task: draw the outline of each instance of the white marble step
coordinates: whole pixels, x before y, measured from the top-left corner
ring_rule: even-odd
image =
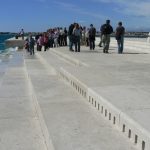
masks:
[[[149,50],[150,52],[150,46],[142,45],[137,45],[133,43],[130,43],[130,44],[126,42],[124,43],[124,47],[125,47],[135,50],[133,49],[138,49],[142,51],[140,52],[147,50]],[[113,42],[111,42],[110,45],[115,46],[117,47],[117,43]]]
[[[105,150],[133,150],[137,148],[131,144],[124,135],[118,132],[116,128],[101,116],[101,114],[94,109],[86,102],[84,98],[80,96],[67,84],[59,78],[58,74],[56,74],[48,70],[53,70],[56,66],[56,73],[59,69],[60,61],[62,65],[67,65],[72,66],[67,63],[60,60],[54,55],[50,56],[45,53],[44,54],[49,57],[44,57],[50,64],[50,59],[53,63],[49,65],[45,65],[48,64],[38,57],[34,57],[33,59],[24,59],[27,67],[28,74],[30,78],[35,95],[38,107],[42,118],[46,127],[45,132],[47,138],[46,142],[52,144],[51,146],[56,150],[64,150],[68,149],[73,150]]]
[[[15,53],[13,58],[11,62],[10,61],[9,69],[5,70],[5,73],[0,88],[0,149],[3,150],[46,150],[46,148],[45,144],[38,118],[32,98],[32,94],[30,90],[29,89],[29,85],[24,66],[24,61],[21,53]]]
[[[67,55],[72,59],[72,57],[77,60],[83,62],[88,65],[88,67],[76,65],[69,67],[67,63],[54,57],[53,52],[50,51],[46,53],[40,53],[43,58],[46,62],[52,66],[57,68],[58,71],[64,79],[66,81],[81,95],[86,95],[87,100],[89,100],[97,109],[98,104],[103,105],[104,117],[107,113],[106,118],[110,119],[109,118],[108,112],[114,117],[112,123],[116,120],[116,125],[119,126],[121,133],[124,127],[126,128],[125,136],[126,134],[127,138],[132,132],[132,138],[129,138],[132,142],[137,144],[140,148],[145,149],[149,149],[149,123],[148,119],[142,117],[142,119],[137,117],[137,113],[141,116],[148,116],[149,113],[148,90],[145,94],[146,87],[149,86],[148,81],[149,71],[143,69],[143,75],[139,75],[140,70],[145,66],[149,64],[149,55],[126,55],[122,56],[116,55],[109,55],[101,54],[85,50],[85,52],[77,53],[73,53],[69,52],[67,48],[60,48],[55,49],[61,53],[62,53],[62,57]],[[124,92],[120,93],[117,98],[115,93],[119,91],[120,87]],[[135,92],[139,89],[136,88],[141,88],[141,92]],[[131,88],[134,92],[129,92]],[[126,75],[122,76],[125,72],[126,70]],[[124,65],[124,68],[120,67]],[[138,142],[136,141],[138,136]],[[145,108],[147,104],[147,109]],[[134,98],[134,101],[131,100]],[[135,74],[133,77],[133,73]],[[144,74],[145,76],[143,79]],[[132,78],[129,77],[132,76]]]

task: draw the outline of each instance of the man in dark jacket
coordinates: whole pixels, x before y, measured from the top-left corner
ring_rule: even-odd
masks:
[[[124,39],[125,28],[122,26],[122,22],[120,22],[119,21],[118,26],[116,29],[116,33],[115,33],[118,46],[118,52],[119,54],[123,53],[123,49]]]
[[[106,20],[106,24],[103,24],[101,27],[102,40],[103,44],[103,53],[108,53],[110,41],[110,35],[113,31],[113,29],[111,25],[110,24],[110,20]]]
[[[95,48],[95,42],[96,30],[93,26],[93,24],[90,25],[89,34],[89,40],[90,50],[94,50]]]
[[[71,24],[69,27],[68,33],[69,43],[69,50],[72,51],[73,51],[73,47],[72,49],[73,45],[74,41],[73,42],[74,38],[73,34],[74,24]]]

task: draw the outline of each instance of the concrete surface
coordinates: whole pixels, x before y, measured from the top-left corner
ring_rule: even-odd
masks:
[[[7,48],[12,47],[18,47],[19,49],[23,49],[25,42],[26,41],[21,39],[23,38],[18,38],[17,40],[14,36],[14,38],[9,39],[5,41],[5,44]]]
[[[137,143],[140,149],[145,145],[143,149],[149,149],[150,143],[150,137],[149,130],[150,132],[149,123],[149,80],[150,72],[148,69],[150,64],[149,57],[149,52],[148,48],[145,50],[148,52],[144,52],[143,47],[144,43],[146,45],[145,47],[150,47],[143,41],[132,41],[134,46],[139,48],[138,50],[125,48],[125,53],[121,55],[117,55],[117,46],[114,47],[116,41],[112,39],[109,54],[102,54],[102,48],[96,47],[96,51],[90,51],[87,47],[82,47],[80,53],[76,53],[68,51],[68,48],[59,48],[51,49],[47,52],[39,53],[50,65],[57,69],[58,73],[62,73],[65,80],[71,84],[72,82],[76,83],[75,88],[79,92],[81,87],[82,90],[83,88],[82,84],[88,88],[84,90],[88,93],[87,100],[91,93],[88,91],[90,90],[94,91],[93,98],[94,100],[99,97],[99,102],[103,103],[105,109],[115,115],[116,123],[122,132],[122,130],[124,123],[126,127],[126,131],[124,134],[128,137],[130,131],[132,134],[132,138],[129,138],[134,143],[136,142],[136,138],[138,135],[138,141]],[[125,41],[127,46],[131,46],[131,41]],[[75,61],[80,63],[74,63]],[[87,65],[81,65],[85,63]],[[98,97],[94,96],[98,94]],[[145,142],[147,144],[141,144]]]
[[[6,63],[0,63],[1,70],[0,71],[0,103],[0,149],[5,150],[9,149],[18,150],[22,149],[45,150],[100,150],[132,150],[136,149],[143,150],[150,150],[150,127],[149,115],[150,111],[149,92],[150,73],[149,44],[144,40],[126,39],[124,54],[117,54],[117,50],[116,41],[112,38],[111,42],[109,54],[103,54],[102,49],[97,46],[94,51],[90,51],[89,48],[83,46],[80,53],[70,52],[67,47],[60,47],[49,50],[45,52],[36,52],[35,56],[31,56],[27,53],[18,52],[14,52],[11,59],[6,59]],[[99,39],[95,42],[98,45]]]
[[[70,86],[62,81],[57,75],[52,72],[50,73],[45,65],[37,55],[33,56],[33,60],[26,57],[25,61],[27,68],[28,74],[31,80],[36,97],[37,102],[43,115],[44,120],[49,134],[50,139],[46,139],[48,143],[51,139],[54,149],[59,150],[59,149],[64,150],[68,149],[75,150],[100,150],[130,150],[137,149],[120,133],[118,133],[117,129],[102,118],[100,114],[92,108],[91,108],[89,104],[85,102],[83,98],[76,93],[74,91]],[[55,64],[59,65],[58,60],[53,56],[52,62],[55,58]],[[62,62],[61,66],[67,64]],[[34,67],[38,65],[40,67]]]
[[[30,90],[29,91],[28,81],[25,70],[24,65],[24,61],[21,53],[14,53],[14,55],[12,59],[10,59],[7,68],[3,69],[4,77],[3,75],[2,81],[0,87],[0,149],[3,150],[46,150],[46,148],[44,140],[43,135],[39,122],[38,116],[37,116],[34,104],[32,100],[32,96]]]

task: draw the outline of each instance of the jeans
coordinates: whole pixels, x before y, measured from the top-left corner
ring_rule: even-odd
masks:
[[[94,49],[93,50],[95,49],[95,40],[93,39],[89,39],[90,50]]]
[[[117,40],[118,47],[118,51],[119,55],[121,53],[123,53],[124,40],[124,35],[123,37],[122,35],[120,40]]]
[[[30,45],[30,55],[34,55],[34,46]]]
[[[80,36],[76,36],[75,39],[75,51],[78,52],[76,51],[80,52]]]
[[[73,35],[69,35],[69,49],[72,50],[73,48],[72,49],[74,41],[73,40]]]
[[[105,34],[107,35],[102,35],[103,49],[104,54],[106,52],[107,53],[109,49],[110,39],[110,34]]]

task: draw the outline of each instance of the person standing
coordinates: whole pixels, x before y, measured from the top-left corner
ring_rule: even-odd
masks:
[[[39,51],[39,45],[38,40],[40,35],[38,34],[40,33],[36,34],[35,39],[35,41],[37,45],[37,51]]]
[[[65,26],[64,31],[64,46],[67,46],[67,38],[68,32]]]
[[[64,31],[61,27],[60,29],[60,35],[59,33],[60,42],[60,46],[65,46],[62,44],[64,44],[63,40],[64,40],[63,36],[64,38]]]
[[[30,35],[29,40],[29,47],[30,55],[34,55],[34,49],[35,41],[33,37],[31,36],[33,35]]]
[[[100,42],[98,46],[101,47],[102,47],[102,34],[100,30]]]
[[[69,41],[69,49],[70,51],[74,51],[73,48],[74,38],[73,31],[75,24],[71,24],[69,27],[68,35]]]
[[[24,29],[21,29],[20,34],[20,35],[22,38],[23,41],[24,39]]]
[[[46,32],[44,34],[44,50],[45,52],[48,48],[49,37],[48,36]]]
[[[82,40],[81,38],[82,45],[86,45],[86,36],[85,38],[86,31],[86,27],[84,26],[82,30]]]
[[[90,50],[94,50],[95,48],[95,42],[96,30],[93,26],[93,24],[90,25],[89,34],[89,40]]]
[[[85,34],[86,42],[86,46],[89,46],[89,28],[87,28]]]
[[[38,51],[41,51],[42,49],[43,44],[44,42],[44,38],[42,34],[40,34],[37,42],[38,44]]]
[[[25,42],[24,46],[28,53],[29,51],[30,53],[29,49],[29,40],[28,37],[25,41]]]
[[[79,24],[76,24],[73,30],[73,34],[75,39],[74,38],[75,42],[74,40],[75,48],[75,52],[80,52],[80,44],[81,36],[82,32],[81,34],[81,28],[80,30]]]
[[[103,24],[101,27],[102,40],[103,44],[103,53],[108,53],[110,41],[110,35],[113,31],[113,29],[111,25],[110,24],[110,20],[106,20],[106,24]]]
[[[122,54],[123,52],[124,38],[125,29],[122,25],[122,22],[120,22],[119,21],[118,26],[116,29],[116,33],[115,34],[118,46],[118,54]]]

